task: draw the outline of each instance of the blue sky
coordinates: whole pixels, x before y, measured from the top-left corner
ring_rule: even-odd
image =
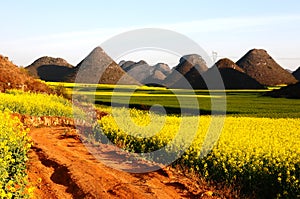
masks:
[[[75,65],[82,59],[95,47],[114,35],[137,28],[164,28],[176,31],[187,36],[195,41],[209,54],[213,51],[218,53],[219,58],[228,57],[235,61],[252,48],[262,48],[267,50],[275,60],[285,68],[295,70],[300,64],[300,1],[294,0],[279,1],[281,0],[223,1],[158,1],[154,0],[150,1],[71,1],[67,0],[63,1],[37,1],[30,0],[26,1],[1,1],[1,8],[0,54],[7,56],[16,64],[26,66],[38,58],[45,55],[64,58],[71,63]],[[167,61],[172,67],[178,60],[162,60],[156,62]],[[139,57],[132,57],[132,59],[139,59]]]

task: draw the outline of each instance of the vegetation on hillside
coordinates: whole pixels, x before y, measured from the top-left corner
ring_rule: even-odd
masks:
[[[6,90],[13,89],[17,89],[25,91],[37,92],[44,93],[52,93],[52,90],[45,84],[40,81],[33,78],[29,76],[25,70],[18,67],[8,60],[8,58],[1,55],[0,56],[0,92],[5,92]]]

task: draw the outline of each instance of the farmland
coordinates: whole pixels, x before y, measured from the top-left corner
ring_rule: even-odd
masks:
[[[82,111],[78,109],[73,109],[71,102],[59,96],[46,94],[25,92],[18,90],[9,90],[5,93],[0,93],[0,138],[1,143],[0,148],[0,198],[32,198],[34,187],[29,184],[26,169],[28,158],[27,156],[32,144],[31,140],[28,134],[29,129],[25,127],[17,117],[12,117],[11,114],[16,113],[23,115],[39,117],[42,116],[49,116],[73,118],[75,116],[81,117],[84,115]]]
[[[0,93],[0,111],[8,110],[12,112],[17,113],[34,116],[57,116],[72,117],[75,115],[79,116],[83,112],[75,108],[74,113],[70,102],[62,97],[59,97],[55,95],[40,94],[24,92],[16,90],[10,90],[5,93]]]
[[[264,96],[264,92],[271,91],[267,89],[263,90],[232,90],[220,91],[216,90],[210,92],[206,90],[195,90],[195,91],[180,89],[169,90],[165,88],[153,87],[142,87],[122,85],[102,85],[98,86],[92,85],[84,85],[69,83],[46,83],[51,86],[64,86],[68,94],[76,94],[80,97],[82,95],[95,101],[96,104],[112,105],[119,106],[126,106],[130,105],[137,108],[144,108],[138,105],[142,105],[145,107],[158,104],[176,113],[180,113],[180,109],[185,109],[183,108],[198,110],[203,114],[210,113],[212,99],[215,104],[221,103],[225,103],[227,115],[257,117],[282,118],[300,118],[300,101],[291,99],[279,98],[272,98]],[[177,98],[180,98],[185,103],[180,105]],[[188,102],[193,102],[197,98],[198,104]],[[220,111],[225,110],[221,106]]]
[[[222,133],[218,142],[210,153],[205,157],[201,157],[201,152],[206,150],[203,146],[203,141],[209,127],[211,120],[211,116],[201,116],[198,130],[193,142],[180,159],[175,162],[178,164],[182,164],[201,174],[209,179],[240,185],[244,191],[250,193],[254,191],[261,197],[265,198],[270,195],[280,197],[296,197],[299,192],[299,179],[300,153],[299,149],[300,139],[298,131],[299,119],[275,118],[277,119],[265,118],[241,117],[228,116],[226,118]],[[140,153],[148,153],[166,146],[174,139],[179,130],[181,122],[179,117],[169,116],[166,119],[166,123],[163,117],[156,114],[155,124],[149,125],[149,117],[143,113],[135,110],[132,115],[136,125],[126,123],[126,128],[115,121],[129,121],[125,118],[123,109],[114,110],[114,116],[105,117],[99,121],[100,126],[108,138],[128,151]],[[194,125],[198,120],[197,116],[185,116],[185,121],[183,129],[186,133],[176,137],[177,142],[175,148],[173,145],[167,150],[171,153],[178,151],[186,144],[187,138],[193,136]],[[149,135],[155,134],[154,136],[145,138],[144,134]],[[144,131],[140,129],[144,126],[147,126]],[[161,131],[156,126],[162,126]]]
[[[183,119],[185,123],[183,128],[186,133],[175,139],[178,143],[167,149],[171,153],[175,153],[180,148],[192,131],[195,124],[199,124],[195,138],[182,156],[174,164],[184,165],[207,179],[238,186],[243,192],[259,198],[292,198],[299,197],[300,161],[300,153],[299,148],[300,140],[298,127],[300,123],[300,100],[265,97],[263,94],[269,90],[226,90],[226,97],[222,91],[213,91],[210,96],[208,91],[202,90],[195,90],[196,96],[192,91],[184,90],[176,90],[176,96],[169,89],[142,87],[101,85],[97,87],[84,85],[64,84],[70,95],[72,88],[76,88],[73,94],[84,95],[86,100],[94,100],[100,109],[113,113],[99,120],[99,125],[104,133],[111,141],[127,151],[141,153],[149,153],[168,145],[170,141],[174,139]],[[210,123],[213,118],[224,120],[224,124],[219,140],[207,156],[201,157],[201,151],[205,150],[205,146],[202,146]],[[210,115],[210,107],[212,99],[220,103],[225,101],[227,106],[226,118],[221,108],[215,116]],[[156,103],[165,107],[169,111],[167,116],[156,113],[148,113],[147,109]],[[179,116],[180,110],[177,98],[184,98],[186,110],[195,110]],[[143,110],[129,109],[132,122],[130,123],[126,114],[127,109],[121,108],[127,104],[131,107],[135,107]],[[199,108],[190,103],[191,98],[197,99],[199,103]],[[196,109],[200,109],[201,116],[195,115]],[[113,101],[114,108],[107,107]]]
[[[191,173],[198,175],[208,181],[220,183],[240,191],[242,195],[259,198],[299,198],[300,176],[300,153],[299,148],[300,140],[298,127],[300,123],[300,101],[292,99],[272,98],[263,95],[270,90],[228,90],[224,92],[216,90],[210,93],[205,90],[169,90],[165,88],[150,87],[99,85],[86,85],[63,83],[47,83],[53,87],[59,87],[68,95],[73,95],[77,100],[81,100],[85,103],[95,100],[96,108],[109,114],[101,118],[94,129],[91,142],[105,143],[103,134],[112,142],[122,149],[131,153],[140,154],[142,158],[160,163],[171,163],[175,167],[179,165]],[[60,116],[72,118],[78,118],[84,115],[81,109],[72,107],[72,103],[64,98],[53,95],[31,93],[14,90],[10,90],[0,94],[0,108],[4,112],[3,121],[8,121],[8,111],[33,116]],[[15,182],[19,183],[23,188],[17,192],[10,186],[5,188],[1,194],[11,197],[21,194],[27,189],[26,194],[31,188],[26,185],[25,175],[21,179],[15,178]],[[14,132],[22,134],[25,147],[20,156],[20,172],[24,171],[24,164],[30,144],[22,126]],[[10,128],[4,123],[3,129],[8,131],[1,135],[6,139],[15,140],[19,139],[10,131],[18,121],[14,120]],[[14,146],[8,145],[3,145],[3,158],[9,165],[11,151],[15,151]],[[169,157],[175,154],[175,159],[170,162],[165,161],[165,156],[150,155],[161,148],[165,149]],[[217,110],[212,116],[210,107],[213,103],[227,107],[226,114],[223,106],[216,106]],[[158,104],[165,108],[166,114],[160,109],[151,109],[151,106]],[[12,172],[8,166],[5,172]],[[218,133],[211,134],[209,129]],[[129,109],[125,107],[133,107]]]

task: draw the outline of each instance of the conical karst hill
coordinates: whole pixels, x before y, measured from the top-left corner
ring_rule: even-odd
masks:
[[[236,64],[231,60],[227,58],[223,58],[225,59],[221,59],[215,64],[219,71],[223,80],[225,88],[228,89],[261,89],[265,87],[262,85],[257,81],[245,73],[246,72],[242,69]]]
[[[238,71],[244,73],[245,71],[239,67],[236,63],[231,60],[227,58],[222,58],[224,59],[220,59],[216,64],[216,65],[218,68],[219,69],[233,69]]]
[[[273,86],[283,84],[293,84],[297,82],[293,75],[288,72],[279,65],[265,50],[261,49],[253,49],[246,53],[241,59],[237,61],[237,65],[242,69],[244,70],[246,74],[257,80],[260,84],[268,86]]]
[[[79,83],[90,83],[111,84],[137,85],[141,84],[136,80],[130,76],[117,64],[106,54],[102,48],[96,47],[90,54],[79,63],[67,77],[68,81],[74,82],[75,80]]]
[[[222,59],[217,62],[214,66],[205,72],[201,74],[197,73],[195,69],[191,69],[184,77],[173,85],[172,84],[172,88],[186,88],[191,87],[194,89],[252,89],[260,89],[265,88],[254,79],[249,76],[243,72],[243,70],[238,67],[234,62],[226,58],[227,59]],[[187,81],[190,85],[183,83]]]
[[[25,68],[31,76],[47,81],[61,82],[66,81],[65,77],[70,73],[72,72],[73,66],[70,64],[65,60],[61,58],[56,58],[45,56],[36,60],[30,65]]]
[[[145,84],[151,86],[164,86],[163,83],[167,76],[171,74],[172,71],[171,70],[167,64],[163,63],[159,63],[153,66],[154,69],[151,75],[142,82]]]
[[[138,62],[128,61],[121,61],[119,64],[123,70],[129,74],[132,77],[137,80],[142,84],[151,85],[161,85],[163,80],[171,73],[171,70],[168,65],[163,63],[159,63],[153,66],[149,65],[146,61],[142,60]]]
[[[146,61],[142,60],[138,62],[134,62],[130,61],[124,63],[121,67],[125,72],[136,80],[141,83],[143,83],[145,79],[149,77],[153,72],[154,68],[147,63]]]
[[[300,66],[297,70],[292,73],[293,76],[299,81],[300,81]]]
[[[205,61],[200,55],[196,54],[189,54],[191,55],[186,55],[180,58],[179,63],[172,71],[170,75],[167,76],[163,82],[164,85],[168,87],[171,87],[182,78],[182,77],[193,69],[195,74],[200,74],[208,70],[208,69],[207,65]]]

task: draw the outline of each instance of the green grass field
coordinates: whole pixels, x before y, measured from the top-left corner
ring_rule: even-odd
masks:
[[[225,103],[227,115],[231,115],[255,117],[284,118],[300,118],[300,100],[295,99],[275,98],[264,96],[264,93],[271,91],[269,90],[239,90],[213,91],[210,93],[206,90],[198,90],[194,91],[190,90],[183,90],[177,89],[171,90],[164,88],[155,87],[119,85],[88,85],[68,83],[48,83],[48,85],[53,86],[61,85],[65,87],[67,94],[73,94],[82,95],[95,100],[96,104],[110,105],[111,101],[115,105],[129,105],[132,107],[141,108],[149,107],[153,105],[158,104],[170,110],[170,113],[180,113],[180,108],[185,109],[200,110],[201,114],[205,114],[210,113],[212,100],[216,104],[220,104]],[[183,103],[179,104],[178,98]],[[195,104],[195,99],[197,100],[198,104]],[[217,107],[215,111],[219,111]],[[222,112],[221,107],[220,110]]]

